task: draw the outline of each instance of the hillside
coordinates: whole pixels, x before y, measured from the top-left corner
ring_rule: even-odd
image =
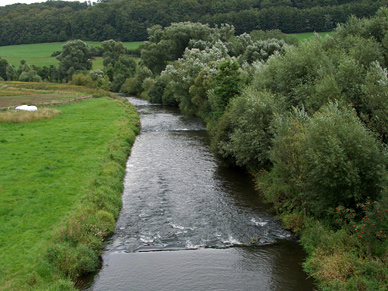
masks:
[[[0,45],[58,42],[79,38],[84,40],[97,41],[112,39],[123,41],[142,41],[147,39],[147,28],[157,24],[165,27],[175,22],[187,21],[207,23],[213,26],[227,23],[235,26],[237,35],[257,29],[263,30],[278,29],[286,33],[291,33],[315,31],[327,31],[335,27],[337,23],[344,23],[349,16],[366,17],[373,15],[378,8],[387,4],[387,0],[374,1],[368,0],[316,0],[312,1],[302,0],[278,0],[274,1],[262,0],[220,0],[216,1],[204,0],[164,0],[160,1],[152,0],[103,0],[99,3],[92,6],[84,2],[47,1],[43,3],[29,4],[17,4],[0,7]]]

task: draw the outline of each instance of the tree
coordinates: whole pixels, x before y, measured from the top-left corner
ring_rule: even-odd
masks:
[[[189,114],[196,114],[198,109],[192,100],[192,95],[190,95],[190,89],[194,83],[198,75],[205,66],[209,67],[209,70],[217,70],[219,62],[228,57],[227,49],[221,41],[217,41],[211,48],[207,47],[205,50],[193,49],[186,49],[182,58],[177,60],[171,64],[167,65],[166,69],[162,72],[161,76],[168,79],[170,83],[165,87],[169,92],[169,100],[172,96],[179,104],[179,106],[184,113]]]
[[[213,130],[211,131],[213,136],[212,146],[220,155],[238,166],[247,168],[250,172],[254,172],[264,169],[269,170],[271,163],[269,157],[269,153],[272,143],[273,133],[271,129],[271,124],[276,112],[283,110],[281,99],[277,99],[273,94],[265,91],[259,91],[249,88],[244,91],[241,95],[231,100],[229,105]]]
[[[226,107],[231,99],[241,93],[241,89],[242,87],[239,69],[240,68],[239,64],[235,61],[232,62],[230,59],[225,59],[227,60],[222,61],[218,68],[218,72],[213,81],[213,90],[209,97],[210,106],[212,110],[214,119],[217,120],[221,117],[224,112]]]
[[[9,65],[8,61],[5,60],[0,57],[0,78],[4,79],[2,80],[7,80],[7,68]]]
[[[67,43],[63,46],[61,54],[56,57],[60,61],[59,66],[59,70],[62,78],[63,78],[67,81],[71,80],[73,74],[78,71],[91,70],[92,68],[91,55],[90,50],[87,44],[81,40],[75,40]]]
[[[149,37],[149,41],[144,46],[141,53],[142,59],[145,65],[155,74],[159,74],[166,66],[169,62],[174,61],[182,57],[190,42],[201,40],[214,44],[220,40],[224,42],[233,36],[234,32],[234,27],[230,25],[223,25],[219,27],[213,28],[206,24],[187,22],[182,22],[178,23],[174,23],[170,26],[163,29],[158,25],[148,29]]]
[[[364,203],[369,199],[373,201],[379,199],[382,195],[386,179],[385,166],[387,162],[386,152],[370,131],[366,129],[357,116],[355,111],[347,108],[341,108],[337,103],[330,103],[323,107],[311,117],[297,118],[281,118],[275,123],[276,133],[271,157],[276,171],[280,176],[281,180],[292,186],[303,202],[305,209],[316,217],[331,217],[335,212],[335,208],[340,205],[345,207],[356,208],[356,203]],[[298,116],[304,116],[300,112]]]
[[[104,51],[103,56],[104,58],[103,63],[104,67],[107,67],[110,63],[114,66],[117,61],[118,61],[120,56],[125,54],[126,50],[124,46],[121,42],[117,42],[111,39],[112,40],[108,40],[101,43],[102,46]]]

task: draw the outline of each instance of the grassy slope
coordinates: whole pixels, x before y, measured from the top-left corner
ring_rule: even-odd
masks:
[[[0,289],[27,289],[30,284],[33,289],[45,289],[54,280],[65,277],[46,260],[47,249],[53,242],[53,231],[57,229],[73,216],[76,209],[81,207],[81,198],[87,195],[93,181],[100,174],[102,165],[108,156],[113,140],[118,139],[118,134],[127,121],[128,109],[119,101],[108,98],[101,98],[56,107],[63,113],[53,119],[21,124],[0,124],[1,139],[0,144],[0,156],[2,161],[0,165],[0,231]],[[128,139],[128,134],[120,137]],[[133,108],[131,114],[135,115]]]
[[[50,57],[53,52],[57,51],[61,51],[63,46],[64,42],[59,42],[57,43],[29,44],[23,45],[18,45],[6,46],[0,47],[0,56],[5,59],[14,66],[18,66],[21,60],[26,60],[30,65],[43,66],[57,65],[58,63],[55,57]],[[123,42],[124,46],[129,49],[135,49],[140,46],[144,42]],[[97,58],[97,59],[93,61],[93,69],[97,69],[102,68],[102,62],[101,58]],[[101,46],[101,42],[85,42],[90,46],[95,46],[93,47]]]

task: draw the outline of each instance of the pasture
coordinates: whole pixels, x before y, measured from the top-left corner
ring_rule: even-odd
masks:
[[[111,191],[102,191],[97,189],[112,184],[122,185],[125,162],[135,135],[137,124],[136,112],[129,103],[107,97],[101,97],[78,102],[73,102],[51,107],[60,114],[54,114],[49,118],[31,122],[0,122],[0,173],[0,259],[0,290],[70,290],[73,283],[68,279],[69,272],[66,268],[77,271],[72,273],[74,277],[83,272],[84,266],[77,266],[78,262],[89,258],[77,253],[77,249],[66,248],[78,259],[69,264],[69,254],[62,256],[66,263],[49,256],[49,250],[56,246],[62,229],[77,215],[100,221],[93,216],[103,214],[110,219],[109,229],[114,229],[114,220],[120,205],[121,189],[111,188]],[[30,102],[31,96],[42,96],[55,101],[65,100],[84,95],[92,95],[94,91],[90,89],[60,84],[38,83],[4,82],[8,87],[2,86],[0,100],[4,102],[6,91],[15,98]],[[114,208],[111,204],[96,204],[94,191],[100,191],[104,201],[116,200]],[[94,235],[83,230],[83,238]],[[92,254],[100,250],[100,245],[96,245],[96,249],[88,252]],[[11,111],[0,111],[1,115]],[[94,228],[99,229],[98,223]],[[118,155],[123,158],[116,159]]]
[[[14,66],[18,66],[21,60],[26,60],[30,65],[43,66],[58,65],[58,61],[55,57],[51,57],[52,53],[56,51],[61,51],[63,46],[66,42],[59,42],[55,43],[31,44],[20,45],[4,46],[0,47],[0,57],[5,59]],[[143,42],[123,42],[124,46],[129,49],[135,49],[139,47]],[[96,58],[93,62],[93,68],[94,70],[102,68],[102,58]],[[102,43],[98,42],[85,41],[89,47],[100,47]]]

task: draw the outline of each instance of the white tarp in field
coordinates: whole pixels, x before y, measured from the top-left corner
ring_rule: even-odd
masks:
[[[14,109],[19,110],[32,111],[36,111],[38,110],[36,106],[20,105],[22,106],[18,106]]]

